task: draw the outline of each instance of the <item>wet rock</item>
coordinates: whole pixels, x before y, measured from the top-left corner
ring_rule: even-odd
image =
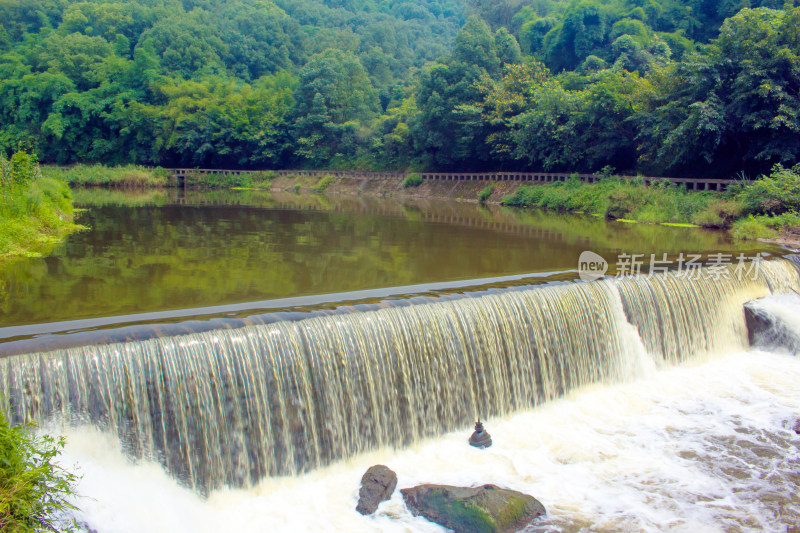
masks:
[[[359,492],[359,499],[356,510],[363,515],[368,515],[374,513],[380,503],[390,498],[396,487],[397,483],[397,477],[395,472],[383,465],[377,465],[369,468],[363,476],[361,482],[361,486]]]
[[[490,447],[492,445],[492,441],[491,437],[488,432],[486,432],[484,427],[480,421],[477,421],[474,432],[469,439],[469,444],[474,447],[482,449]]]
[[[457,533],[513,533],[519,531],[536,518],[545,514],[545,508],[540,502],[531,496],[516,491],[500,488],[494,485],[484,485],[480,487],[469,488],[440,485],[423,485],[400,490],[408,508],[416,516],[422,516]]]
[[[800,306],[800,296],[792,294],[793,295],[783,295],[747,302],[744,306],[744,311],[750,345],[766,349],[777,349],[786,350],[792,353],[800,353],[800,334],[792,329],[771,307],[777,307],[776,302],[783,306]]]

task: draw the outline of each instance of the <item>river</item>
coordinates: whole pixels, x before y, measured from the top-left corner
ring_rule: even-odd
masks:
[[[368,466],[381,462],[398,472],[399,488],[421,483],[472,485],[491,483],[533,494],[545,504],[549,515],[527,531],[785,531],[800,519],[797,419],[800,414],[800,360],[777,347],[748,347],[741,304],[800,289],[796,266],[775,257],[745,279],[735,266],[735,256],[776,255],[779,249],[732,241],[722,232],[612,222],[590,217],[442,202],[231,191],[205,193],[76,191],[88,230],[74,236],[47,258],[30,258],[2,267],[0,338],[0,390],[11,399],[11,414],[18,420],[39,420],[50,430],[68,436],[63,462],[80,474],[79,519],[97,532],[204,531],[443,531],[438,526],[409,514],[397,493],[370,518],[355,513],[359,479]],[[670,260],[697,253],[706,259],[705,277],[682,276],[673,263],[669,272],[621,279],[621,255],[667,255]],[[589,250],[610,262],[606,280],[581,283],[578,261]],[[476,417],[484,417],[495,446],[477,451],[465,443]],[[770,300],[774,313],[800,334],[794,295]],[[708,266],[713,255],[726,256],[731,265]]]

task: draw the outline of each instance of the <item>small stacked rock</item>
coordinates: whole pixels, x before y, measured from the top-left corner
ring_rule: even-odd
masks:
[[[478,420],[475,426],[475,430],[469,439],[469,444],[474,447],[481,449],[487,448],[492,445],[492,440],[490,435],[486,432],[482,423]]]

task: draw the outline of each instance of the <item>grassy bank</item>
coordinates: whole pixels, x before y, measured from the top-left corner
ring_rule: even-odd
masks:
[[[10,423],[0,408],[0,531],[12,533],[22,533],[44,531],[77,531],[77,524],[69,515],[76,508],[68,501],[74,496],[76,477],[59,466],[56,461],[64,444],[63,439],[57,440],[49,436],[37,437],[32,432],[33,428]]]
[[[17,152],[9,161],[0,156],[0,248],[0,261],[19,256],[34,256],[44,253],[60,242],[62,238],[81,228],[73,222],[73,208],[70,189],[64,182],[43,176],[34,158],[24,152]]]
[[[277,177],[277,174],[271,171],[260,171],[241,174],[209,174],[191,173],[184,177],[186,186],[201,188],[213,188],[211,189],[226,188],[263,189],[269,188],[272,180]]]
[[[175,180],[168,171],[160,168],[151,168],[133,165],[121,166],[87,165],[76,165],[71,167],[64,167],[46,166],[42,167],[42,174],[46,177],[62,180],[74,186],[91,186],[117,188],[142,188],[174,186]]]
[[[645,186],[641,181],[610,177],[593,184],[585,183],[576,178],[554,184],[523,186],[502,201],[504,205],[542,208],[599,215],[607,218],[628,220],[646,223],[671,223],[692,224],[708,227],[725,227],[740,216],[740,209],[730,195],[722,195],[710,192],[689,192],[667,181]]]
[[[153,168],[133,165],[121,166],[87,165],[76,165],[71,167],[63,167],[47,166],[42,168],[43,175],[64,181],[73,186],[130,189],[177,187],[178,181],[169,170],[157,167]],[[277,175],[273,172],[265,171],[242,174],[212,174],[190,173],[185,176],[185,184],[190,187],[203,188],[269,188],[271,182]]]
[[[593,184],[584,183],[576,177],[563,182],[544,185],[521,186],[512,194],[505,197],[502,203],[509,206],[546,208],[566,212],[580,212],[626,221],[646,223],[688,224],[709,228],[731,229],[734,236],[741,239],[771,238],[783,233],[794,232],[800,225],[800,166],[790,170],[776,165],[770,175],[758,180],[738,183],[725,193],[709,192],[690,192],[677,185],[665,181],[646,186],[642,181],[610,177]]]

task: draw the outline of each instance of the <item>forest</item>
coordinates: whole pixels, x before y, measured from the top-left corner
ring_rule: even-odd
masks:
[[[42,163],[90,163],[235,168],[475,169],[589,172],[610,171],[684,177],[755,177],[779,163],[792,167],[800,158],[800,10],[792,0],[173,0],[0,0],[0,152],[9,155],[20,148],[37,154]]]

